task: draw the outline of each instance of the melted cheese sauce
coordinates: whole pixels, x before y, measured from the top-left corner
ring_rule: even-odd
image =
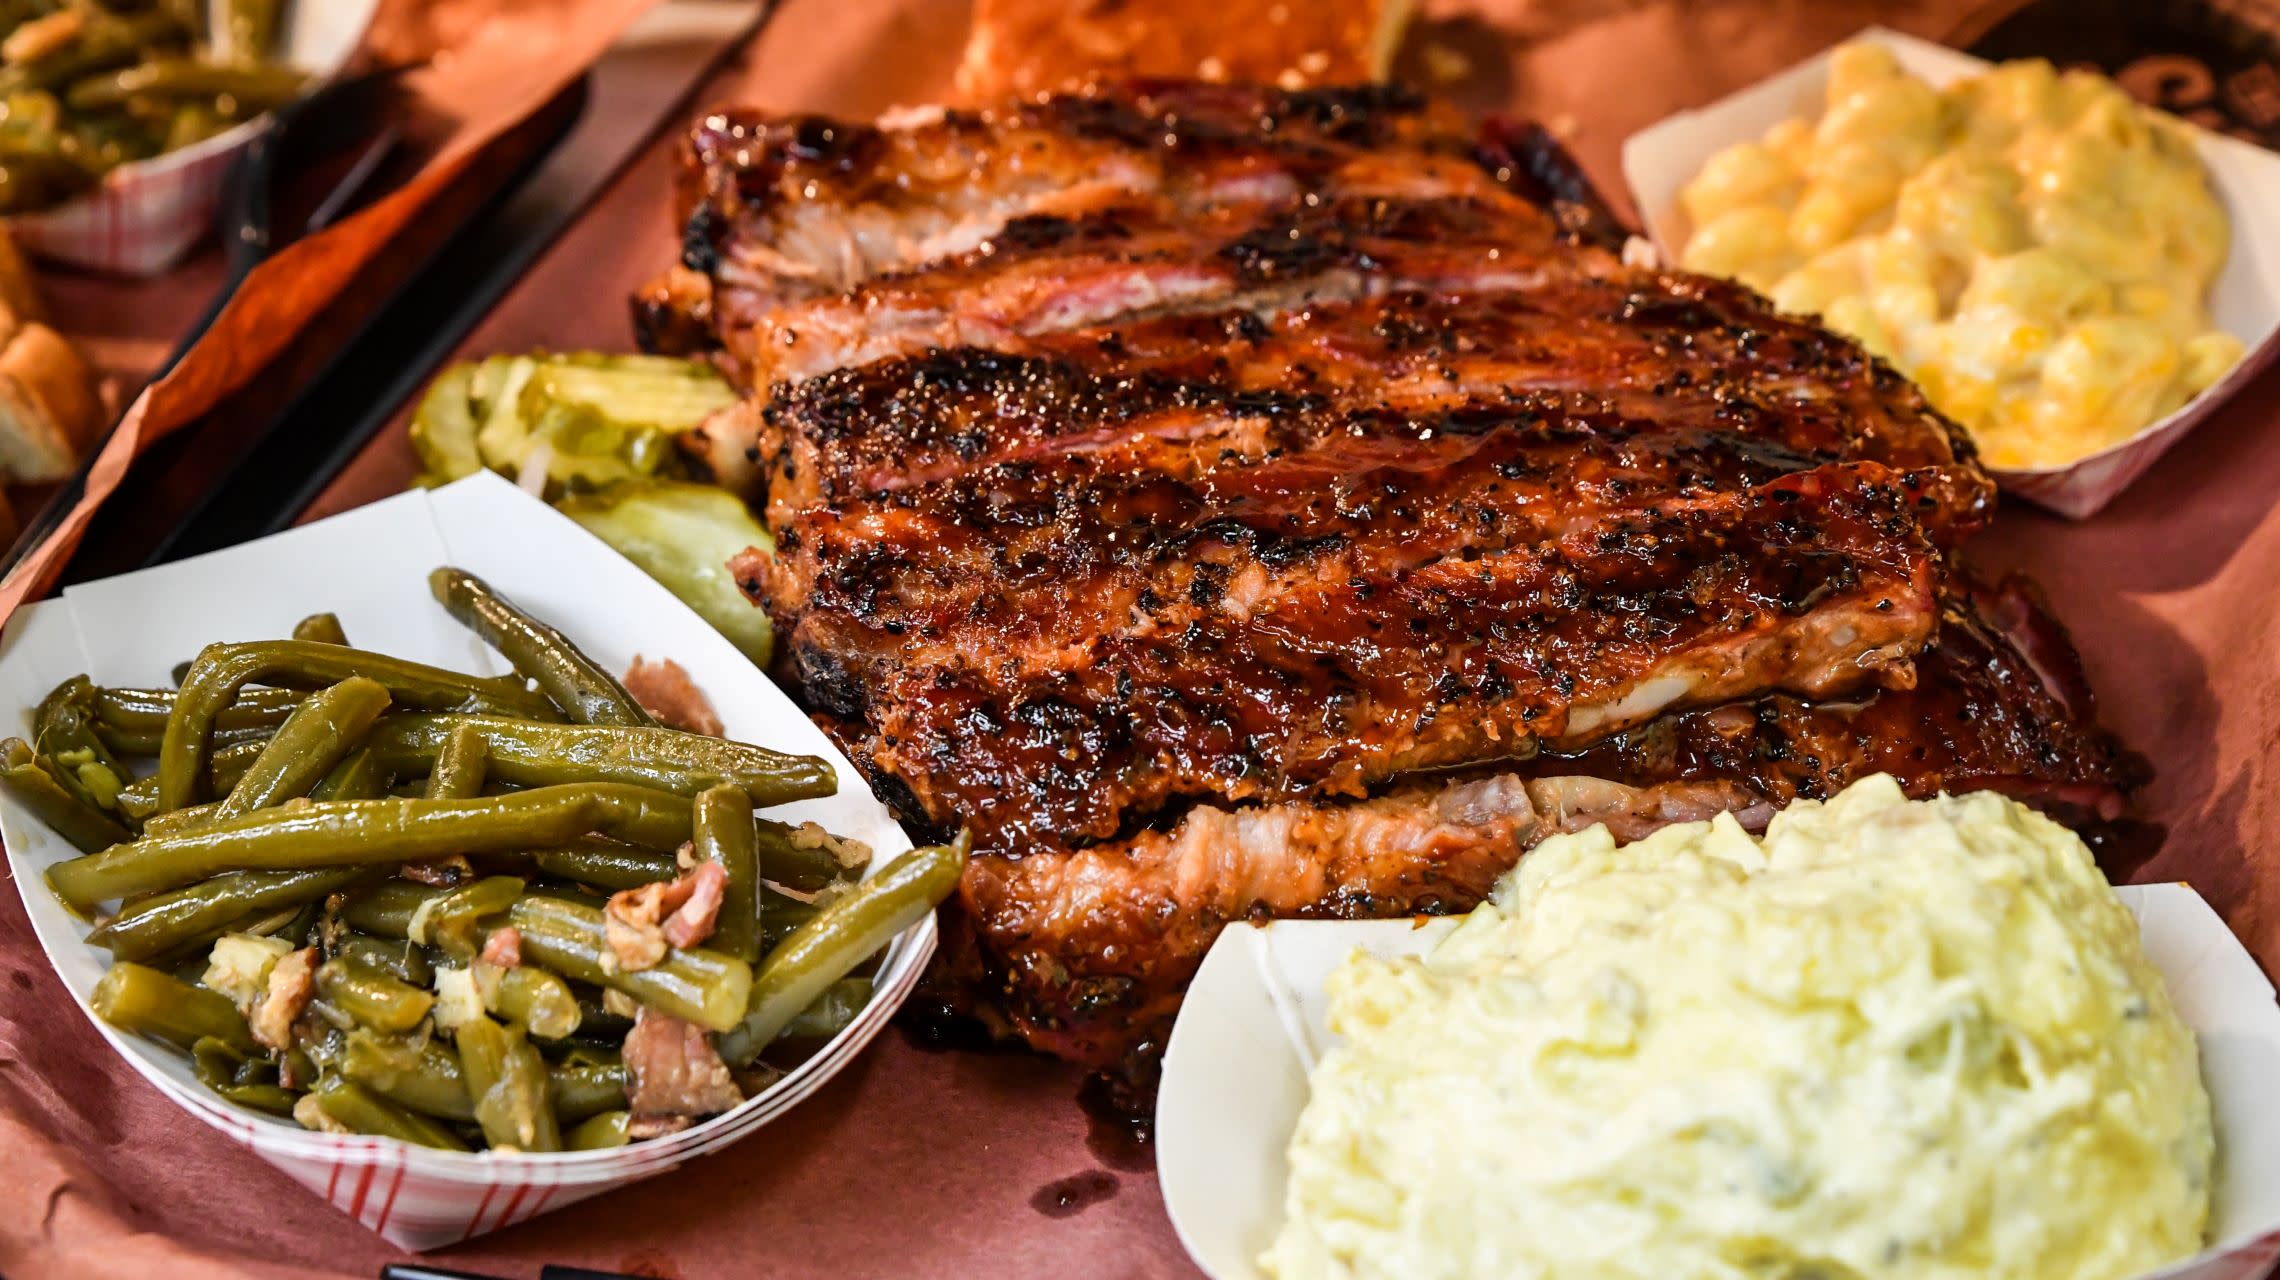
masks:
[[[1545,842],[1429,957],[1391,962],[1356,954],[1330,980],[1332,1030],[1344,1039],[1321,1061],[1291,1147],[1286,1223],[1261,1263],[1277,1277],[1963,1278],[2090,1280],[2134,1275],[2198,1250],[2208,1220],[2213,1141],[2196,1048],[2142,950],[2136,925],[2073,833],[1992,792],[1914,803],[1881,776],[1777,815],[1762,842],[1722,815],[1619,848],[1602,827]]]
[[[2219,380],[2244,354],[2240,340],[2212,325],[2204,301],[2229,252],[2230,226],[2183,124],[2133,103],[2115,83],[2087,71],[2058,72],[2043,60],[2012,62],[1940,91],[1903,70],[1885,47],[1860,43],[1836,52],[1821,119],[1786,121],[1763,138],[1719,152],[1680,196],[1694,230],[1680,257],[1687,268],[1741,279],[1793,313],[1815,314],[1914,377],[1937,407],[1969,428],[1991,464],[2009,468],[2057,467],[2127,439]]]

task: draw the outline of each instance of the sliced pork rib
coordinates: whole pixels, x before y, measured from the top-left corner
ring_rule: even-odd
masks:
[[[2030,655],[2033,636],[2056,627],[2012,586],[1998,592],[1966,587],[1947,602],[1941,639],[1919,656],[1917,684],[1852,702],[1815,704],[1778,696],[1664,717],[1584,749],[1440,779],[1413,779],[1359,804],[1308,800],[1236,809],[1196,807],[1169,828],[1077,850],[980,861],[964,886],[963,927],[973,935],[951,980],[957,997],[1033,1043],[1101,1068],[1121,1066],[1135,1050],[1161,1045],[1186,984],[1225,922],[1279,916],[1374,918],[1469,909],[1540,839],[1605,822],[1620,839],[1730,811],[1754,830],[1791,800],[1825,798],[1862,777],[1889,772],[1915,797],[1973,789],[2006,790],[2100,836],[2145,766],[2078,715],[2079,673],[2043,673]]]
[[[688,137],[678,192],[686,258],[725,291],[752,290],[762,299],[843,290],[876,275],[973,249],[1016,218],[1071,217],[1142,197],[1160,197],[1178,207],[1204,210],[1221,203],[1295,198],[1333,171],[1416,157],[1472,158],[1473,140],[1460,119],[1403,90],[1381,87],[1281,93],[1240,87],[1171,83],[1108,93],[1054,95],[992,112],[922,111],[877,124],[729,109],[705,117]],[[1477,182],[1485,172],[1476,166],[1460,180]]]
[[[1442,293],[1408,289],[1357,302],[1321,302],[1264,316],[1248,309],[1191,313],[872,361],[784,388],[758,430],[762,453],[775,459],[767,496],[775,521],[865,495],[885,495],[1001,463],[1047,463],[1066,456],[1100,457],[1154,470],[1196,471],[1235,451],[1254,457],[1318,445],[1324,435],[1382,434],[1390,421],[1467,437],[1508,423],[1577,438],[1608,436],[1605,446],[1685,471],[1673,481],[1696,489],[1823,462],[1867,460],[1938,475],[1947,487],[1939,510],[1968,530],[1989,498],[1977,469],[1959,465],[1955,439],[1910,385],[1819,327],[1772,315],[1739,287],[1685,278],[1645,293],[1636,278],[1575,276],[1525,290]]]
[[[1778,806],[1886,770],[1912,792],[1998,786],[2082,824],[2113,820],[2137,766],[2097,729],[2067,647],[2020,597],[1967,586],[1951,557],[1988,516],[1994,490],[1967,441],[1886,365],[1737,285],[1627,264],[1612,219],[1542,130],[1468,127],[1400,92],[1147,85],[875,125],[721,112],[700,124],[685,155],[686,266],[635,300],[655,345],[712,352],[753,395],[686,442],[719,478],[763,495],[776,549],[737,560],[739,583],[776,618],[781,671],[908,821],[978,837],[946,952],[961,997],[1032,1043],[1104,1067],[1157,1042],[1204,950],[1226,921],[1260,915],[1377,916],[1469,906],[1537,840],[1604,820],[1625,836],[1727,810],[1759,823]]]
[[[722,346],[755,383],[794,381],[888,356],[956,346],[996,346],[1138,316],[1244,309],[1259,312],[1406,290],[1531,288],[1604,263],[1519,253],[1515,246],[1553,242],[1557,231],[1542,213],[1507,196],[1484,200],[1433,193],[1421,199],[1337,193],[1308,206],[1274,202],[1225,206],[1205,212],[1119,205],[1079,220],[1029,217],[1011,222],[974,250],[917,270],[886,274],[842,293],[767,307],[741,328],[723,330]]]
[[[905,785],[931,818],[974,822],[986,848],[1103,839],[1175,802],[1353,794],[1400,774],[1589,740],[1664,712],[1777,690],[1835,696],[1908,680],[1907,659],[1933,630],[1936,556],[1909,518],[1910,489],[1877,463],[1829,465],[1727,493],[1597,503],[1581,490],[1561,498],[1452,447],[1454,463],[1372,484],[1378,512],[1341,518],[1334,494],[1281,484],[1307,534],[1295,545],[1254,532],[1281,522],[1243,501],[1250,477],[1211,470],[1178,501],[1151,484],[1131,495],[1063,479],[992,510],[1009,492],[969,475],[913,513],[889,505],[858,526],[808,533],[779,564],[819,564],[786,632],[792,663],[818,704],[874,730],[857,749]]]

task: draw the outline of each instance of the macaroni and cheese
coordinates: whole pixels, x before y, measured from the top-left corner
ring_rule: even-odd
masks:
[[[1793,313],[1814,313],[1915,377],[1936,406],[1969,428],[1992,466],[2019,469],[2060,466],[2127,439],[2215,382],[2244,354],[2240,340],[2212,325],[2204,300],[2228,253],[2230,228],[2183,124],[2133,103],[2110,79],[2037,61],[2010,62],[1941,91],[1905,71],[1886,47],[1855,43],[1836,51],[1820,121],[1793,120],[1715,155],[1680,197],[1694,230],[1682,253],[1686,268],[1739,278]]]

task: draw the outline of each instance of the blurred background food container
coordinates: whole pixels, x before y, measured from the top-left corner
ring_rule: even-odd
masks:
[[[19,244],[37,257],[89,270],[136,276],[156,274],[173,266],[212,228],[233,163],[269,122],[265,114],[185,147],[115,168],[91,191],[52,208],[11,218],[9,226]],[[308,74],[307,90],[339,76],[359,48],[378,9],[380,0],[302,0],[284,7],[276,35],[275,59]]]

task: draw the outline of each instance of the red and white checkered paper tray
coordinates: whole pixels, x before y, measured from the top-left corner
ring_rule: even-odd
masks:
[[[212,229],[232,164],[267,125],[266,117],[244,123],[197,144],[113,170],[95,190],[51,209],[12,217],[7,224],[15,240],[31,253],[53,262],[116,274],[151,275],[167,270]],[[360,45],[379,7],[379,0],[298,0],[283,9],[278,58],[311,74],[314,85],[340,74]]]
[[[2232,220],[2232,250],[2208,300],[2215,324],[2241,340],[2247,353],[2234,370],[2183,407],[2119,443],[2067,466],[1994,472],[2001,488],[2070,518],[2084,519],[2103,508],[2190,430],[2242,387],[2280,351],[2280,222],[2271,212],[2280,206],[2280,155],[2235,138],[2195,129],[2197,146],[2215,192]],[[1735,143],[1756,139],[1784,119],[1818,116],[1825,99],[1830,52],[1826,52],[1709,105],[1673,116],[1627,139],[1622,152],[1623,171],[1646,229],[1665,262],[1674,262],[1690,231],[1677,197],[1711,155]],[[1905,68],[1937,86],[1980,74],[1991,65],[1980,58],[1873,26],[1853,37],[1889,47]]]
[[[873,871],[911,848],[899,826],[820,731],[730,643],[628,561],[547,506],[487,472],[434,491],[413,492],[279,535],[202,557],[70,588],[61,598],[20,609],[0,638],[0,732],[29,735],[29,712],[53,685],[83,671],[104,685],[163,685],[173,664],[209,642],[281,637],[309,612],[334,611],[358,646],[468,672],[503,675],[510,669],[431,601],[426,575],[443,563],[468,569],[561,630],[613,671],[642,655],[681,663],[718,711],[731,738],[824,757],[838,770],[840,793],[767,811],[788,821],[813,820],[874,849]],[[515,1155],[448,1153],[386,1140],[321,1134],[222,1102],[196,1081],[184,1057],[96,1022],[127,1065],[223,1134],[254,1151],[367,1227],[408,1249],[434,1249],[668,1170],[746,1136],[814,1092],[873,1039],[912,988],[936,944],[931,916],[893,940],[876,975],[874,1000],[853,1023],[813,1058],[733,1111],[668,1137],[606,1151]],[[52,966],[84,1010],[108,958],[46,887],[43,869],[77,851],[14,803],[0,796],[0,828],[12,877]]]
[[[1217,940],[1190,988],[1168,1046],[1156,1115],[1158,1171],[1166,1206],[1185,1248],[1213,1280],[1259,1280],[1256,1260],[1277,1234],[1283,1215],[1287,1144],[1307,1099],[1309,1066],[1332,1044],[1323,980],[1357,948],[1388,957],[1428,952],[1458,921],[1288,921],[1230,926]],[[2280,1060],[2280,1011],[2270,982],[2214,910],[2185,884],[2119,887],[2139,923],[2146,949],[2199,1042],[2202,1073],[2213,1102],[2219,1162],[2209,1251],[2142,1280],[2262,1280],[2280,1252],[2280,1104],[2271,1085]]]

